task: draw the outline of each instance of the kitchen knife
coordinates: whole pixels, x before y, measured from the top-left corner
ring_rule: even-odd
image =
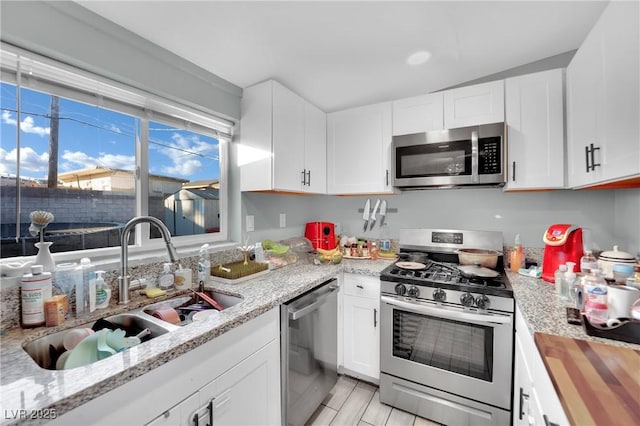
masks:
[[[384,224],[386,214],[387,204],[386,200],[383,200],[381,205],[379,214],[380,216],[380,220],[379,227],[382,227]]]
[[[369,222],[369,230],[372,230],[376,222],[376,216],[375,216],[381,201],[380,199],[377,199],[376,203],[373,209]]]
[[[364,231],[366,232],[369,220],[370,210],[370,199],[367,199],[366,203],[365,203],[363,215],[364,225]]]

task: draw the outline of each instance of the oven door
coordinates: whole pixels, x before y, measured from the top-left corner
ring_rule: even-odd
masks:
[[[509,410],[511,406],[513,344],[513,314],[496,312],[480,313],[455,306],[445,306],[426,301],[418,301],[401,297],[382,295],[381,300],[381,371],[385,373],[467,398]]]

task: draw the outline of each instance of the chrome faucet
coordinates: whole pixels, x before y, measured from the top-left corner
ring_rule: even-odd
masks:
[[[178,257],[177,252],[171,241],[171,236],[169,231],[165,225],[157,218],[149,216],[137,216],[126,223],[122,231],[120,243],[121,247],[120,260],[121,268],[120,275],[118,279],[119,287],[119,304],[127,304],[130,299],[129,291],[130,289],[130,277],[128,274],[128,242],[131,231],[135,226],[141,223],[150,223],[156,226],[159,230],[165,242],[171,262],[178,262]]]

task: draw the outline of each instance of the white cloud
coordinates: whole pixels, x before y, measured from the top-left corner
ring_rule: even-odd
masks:
[[[26,116],[21,123],[21,131],[28,133],[36,134],[42,137],[50,134],[50,127],[46,127],[34,126],[34,119],[30,116]],[[6,124],[13,125],[17,125],[17,120],[12,116],[10,112],[6,110],[2,112],[2,121]]]
[[[44,177],[48,172],[48,161],[49,157],[48,152],[46,152],[39,154],[30,147],[23,147],[20,151],[21,172],[38,173],[42,173]],[[16,167],[17,149],[14,148],[10,151],[6,151],[0,147],[0,173],[16,174]]]
[[[167,146],[150,145],[168,158],[173,165],[161,167],[161,173],[169,175],[175,175],[188,177],[199,171],[203,167],[202,160],[202,156],[210,158],[217,158],[218,145],[201,140],[197,135],[186,137],[178,133],[174,133],[169,143],[163,142]]]
[[[98,166],[121,169],[132,170],[135,168],[135,156],[131,156],[116,154],[100,153],[98,157],[93,157],[81,151],[74,151],[65,150],[61,157],[64,161],[62,165],[63,170],[67,171],[85,168],[90,168]]]

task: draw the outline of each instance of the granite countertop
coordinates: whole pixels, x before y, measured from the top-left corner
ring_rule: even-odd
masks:
[[[44,409],[54,409],[59,416],[123,384],[268,311],[343,272],[376,276],[392,262],[387,260],[344,260],[341,264],[318,266],[300,263],[274,270],[257,278],[236,284],[209,283],[208,287],[224,293],[243,296],[244,301],[226,309],[218,317],[196,322],[87,366],[61,371],[41,369],[22,348],[24,344],[50,333],[72,326],[79,321],[69,321],[59,328],[10,329],[0,339],[0,359],[2,366],[2,374],[0,378],[0,398],[3,410],[0,425],[18,422],[9,413],[22,410],[29,415]],[[110,309],[93,313],[100,317],[115,313]],[[159,299],[148,299],[143,303],[155,303]],[[127,306],[127,310],[139,308],[136,304]],[[45,422],[39,418],[36,422]]]
[[[631,349],[640,350],[640,345],[587,335],[581,325],[568,324],[566,316],[566,307],[574,307],[571,303],[562,301],[555,291],[554,285],[541,279],[519,275],[515,273],[507,272],[509,279],[514,291],[514,296],[517,304],[522,313],[532,335],[537,332],[607,344]]]

